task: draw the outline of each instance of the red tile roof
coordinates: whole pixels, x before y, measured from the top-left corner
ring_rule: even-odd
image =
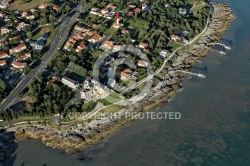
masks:
[[[10,64],[14,67],[19,68],[23,68],[27,66],[27,63],[23,63],[15,61],[14,61]]]
[[[0,58],[5,58],[9,56],[7,53],[1,53],[0,56]]]
[[[3,66],[7,64],[6,60],[0,60],[0,65]]]

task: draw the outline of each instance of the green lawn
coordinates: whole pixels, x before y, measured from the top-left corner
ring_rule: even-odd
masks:
[[[106,33],[104,34],[109,35],[115,35],[117,33],[118,29],[119,28],[115,28],[112,26],[104,32]]]
[[[136,29],[140,31],[146,31],[148,27],[148,23],[142,20],[138,19],[132,20],[133,19],[129,20],[129,24],[130,26],[135,28]]]
[[[176,43],[171,40],[170,40],[167,45],[168,47],[172,47],[171,52],[172,52],[177,48],[181,46],[180,44]]]
[[[201,4],[198,6],[193,8],[191,11],[191,13],[192,11],[195,15],[197,12],[198,11],[205,7],[207,5],[205,4]]]
[[[89,102],[84,104],[83,104],[82,108],[83,110],[87,110],[90,111],[94,109],[95,105],[96,104],[92,101]]]
[[[115,105],[108,107],[101,110],[100,113],[114,113],[124,108],[123,106],[118,105]]]
[[[116,95],[111,93],[112,94],[110,94],[105,98],[99,100],[99,102],[106,106],[113,104],[120,101],[122,99],[120,97]]]
[[[24,3],[23,0],[14,0],[14,2],[10,4],[10,7],[8,8],[15,10],[25,11],[33,8],[40,5],[42,3],[47,3],[51,1],[49,0],[32,0],[32,1],[28,3]]]

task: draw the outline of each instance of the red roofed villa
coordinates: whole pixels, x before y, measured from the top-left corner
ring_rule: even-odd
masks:
[[[27,66],[27,63],[17,62],[18,61],[14,61],[10,64],[15,68],[21,69]]]

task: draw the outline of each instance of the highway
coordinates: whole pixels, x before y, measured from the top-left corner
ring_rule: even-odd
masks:
[[[78,9],[80,8],[81,4],[80,2],[79,5],[72,10],[61,24],[56,36],[52,41],[47,52],[44,56],[44,58],[41,64],[30,72],[29,74],[24,76],[18,84],[12,91],[3,101],[1,104],[0,108],[0,112],[2,112],[12,105],[16,97],[17,93],[21,91],[27,87],[32,80],[36,77],[37,73],[44,71],[44,69],[45,69],[60,45],[63,40],[68,36],[69,30],[67,30],[68,25],[73,21]]]

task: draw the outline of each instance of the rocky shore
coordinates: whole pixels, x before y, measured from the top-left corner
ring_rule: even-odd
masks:
[[[15,150],[17,146],[14,140],[15,140],[14,132],[12,132],[2,131],[4,130],[0,131],[0,166],[4,166],[4,164],[5,160],[6,160],[11,157],[12,154]]]
[[[220,40],[222,34],[227,28],[235,17],[231,12],[231,9],[226,4],[220,3],[211,3],[214,11],[211,17],[210,22],[206,31],[199,39],[199,41],[190,48],[190,50],[184,49],[180,51],[184,52],[177,59],[168,72],[164,80],[155,87],[152,90],[143,100],[138,103],[129,106],[117,113],[123,118],[129,112],[140,112],[152,110],[154,107],[158,107],[167,102],[173,97],[175,93],[179,91],[181,87],[181,82],[185,76],[185,75],[175,70],[188,70],[200,57],[205,55],[210,50],[206,44]],[[65,149],[66,152],[73,155],[78,158],[84,159],[85,155],[83,150],[98,142],[106,137],[130,120],[125,118],[117,119],[108,117],[97,120],[92,120],[87,126],[77,127],[71,127],[65,130],[51,129],[53,128],[37,124],[21,125],[8,129],[15,131],[15,134],[17,141],[24,138],[41,138],[43,143],[47,146],[54,148]],[[1,152],[0,154],[0,163],[1,161]]]

